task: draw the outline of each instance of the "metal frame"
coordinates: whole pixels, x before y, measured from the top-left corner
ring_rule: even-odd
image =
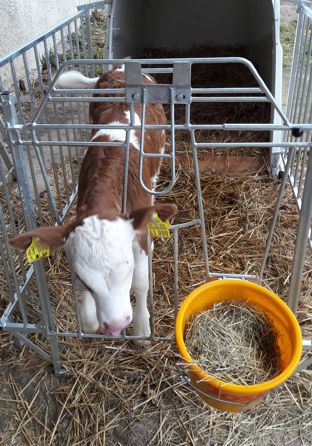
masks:
[[[195,181],[198,198],[198,218],[182,224],[172,225],[174,270],[174,309],[176,315],[179,281],[178,262],[179,230],[198,224],[201,229],[207,278],[234,278],[261,281],[287,179],[291,178],[294,161],[299,149],[308,154],[312,143],[309,138],[294,139],[303,133],[309,136],[312,129],[311,119],[306,119],[306,114],[299,120],[283,112],[251,62],[242,58],[153,59],[143,60],[92,59],[92,37],[90,31],[89,9],[97,5],[91,4],[63,23],[0,61],[0,67],[10,65],[16,98],[12,93],[2,92],[0,96],[6,124],[6,134],[9,140],[16,172],[26,228],[31,230],[41,219],[40,194],[38,187],[38,172],[41,173],[49,199],[53,221],[61,223],[74,201],[77,193],[76,179],[77,171],[73,157],[78,161],[85,147],[108,145],[104,143],[89,142],[91,129],[100,129],[102,125],[87,124],[88,120],[86,106],[91,102],[105,101],[130,103],[130,125],[106,126],[125,130],[125,142],[108,144],[125,151],[123,210],[126,210],[130,131],[140,128],[142,135],[140,150],[140,169],[138,173],[141,185],[148,192],[154,195],[163,195],[171,190],[175,182],[175,132],[187,130],[190,134]],[[285,171],[276,205],[259,275],[229,274],[217,273],[209,270],[208,251],[198,163],[198,152],[208,147],[252,147],[285,147],[285,153],[283,159]],[[107,339],[106,335],[82,333],[78,317],[76,332],[60,332],[54,325],[45,274],[41,261],[26,269],[20,255],[14,258],[8,247],[8,227],[11,233],[18,233],[14,216],[15,210],[11,202],[10,192],[7,187],[4,191],[8,207],[6,216],[0,208],[0,223],[4,245],[0,252],[3,264],[10,263],[5,269],[11,301],[0,320],[0,327],[13,333],[19,340],[32,348],[53,364],[56,373],[62,373],[57,344],[57,337],[85,337]],[[281,118],[281,124],[252,124],[194,125],[191,121],[191,105],[196,102],[269,102]],[[157,156],[171,159],[172,177],[169,186],[164,190],[151,191],[143,184],[142,167],[145,157],[152,156],[144,153],[144,131],[153,128],[170,131],[172,144],[170,152]],[[198,64],[233,63],[241,64],[249,69],[258,85],[252,88],[191,88],[191,75],[192,65]],[[98,67],[110,67],[114,64],[124,65],[126,75],[126,88],[104,90],[84,89],[68,90],[55,87],[58,78],[65,69],[77,67],[87,74],[94,75]],[[242,130],[263,131],[282,131],[285,141],[262,143],[223,143],[197,142],[196,135],[197,130],[216,130],[236,132]],[[302,200],[302,210],[292,277],[302,271],[303,265],[298,259],[304,258],[307,236],[304,231],[311,220],[311,204],[308,199],[312,178],[312,156],[310,156],[309,169],[301,174],[307,183],[301,189],[306,192]],[[167,126],[145,125],[145,105],[150,102],[160,102],[170,105],[171,121]],[[43,320],[36,324],[28,322],[27,307],[27,288],[35,275]],[[18,88],[15,61],[19,56],[23,59],[29,94],[31,118],[25,116],[22,98]],[[34,51],[36,61],[40,95],[40,103],[38,107],[33,94],[31,76],[27,63],[28,51]],[[172,73],[172,83],[165,85],[142,85],[142,73]],[[153,323],[153,295],[151,249],[149,239],[149,273],[152,340],[164,340],[155,333]],[[41,333],[49,339],[50,353],[45,352],[27,337],[32,333]],[[176,124],[174,120],[175,104],[183,104],[185,108],[185,119],[183,124]],[[39,56],[40,44],[47,63],[47,86],[42,79]],[[134,124],[134,106],[137,102],[142,104],[142,121],[140,126]],[[110,11],[109,44],[105,51],[112,55],[113,11]],[[65,191],[61,191],[58,179],[58,159],[64,180]],[[74,187],[71,191],[65,167],[67,158]],[[0,161],[0,180],[6,185],[6,170]],[[23,322],[16,321],[12,315],[18,308]],[[54,77],[50,54],[54,56],[57,71]],[[290,288],[298,290],[301,282],[301,275]],[[95,92],[111,95],[105,98],[92,97]],[[59,122],[60,111],[65,117],[70,122]],[[296,298],[290,297],[290,303],[294,309],[298,294]],[[121,339],[142,339],[138,337],[123,335]],[[62,194],[65,195],[66,206],[62,206]],[[60,38],[60,54],[57,42],[57,32]],[[307,348],[311,348],[311,342],[305,340]],[[298,35],[295,46],[301,45]],[[295,59],[294,64],[300,67],[300,63]],[[100,4],[111,5],[107,0]],[[35,161],[30,151],[36,154]],[[72,298],[75,306],[75,291]],[[41,171],[35,169],[35,162]],[[294,70],[292,78],[297,78]],[[78,59],[72,58],[75,52]]]

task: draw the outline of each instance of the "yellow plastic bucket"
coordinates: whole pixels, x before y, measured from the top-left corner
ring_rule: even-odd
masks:
[[[238,412],[252,408],[270,391],[283,384],[294,372],[300,360],[302,351],[302,337],[298,321],[288,306],[272,292],[259,285],[247,281],[231,279],[213,281],[203,285],[190,293],[183,303],[178,313],[176,321],[176,341],[179,352],[187,364],[191,383],[197,392],[205,402],[218,409],[233,412]],[[281,357],[281,369],[279,375],[270,380],[254,385],[236,385],[222,381],[211,376],[195,364],[184,343],[184,333],[190,316],[199,312],[204,311],[216,303],[228,300],[240,300],[246,301],[256,309],[267,314],[279,334],[278,339]]]

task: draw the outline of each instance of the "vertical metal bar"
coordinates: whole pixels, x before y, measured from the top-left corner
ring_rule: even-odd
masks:
[[[13,128],[17,123],[17,117],[15,107],[13,101],[13,93],[5,93],[1,95],[5,115],[12,126],[9,135],[12,144],[14,148],[13,153],[13,157],[21,200],[24,213],[26,226],[29,231],[36,226],[36,218],[33,207],[32,198],[27,176],[26,165],[22,146],[18,142],[20,139],[19,130]],[[39,261],[34,263],[34,269],[37,281],[38,288],[44,324],[45,333],[48,339],[51,351],[51,357],[55,373],[62,373],[62,368],[60,362],[57,340],[53,334],[55,330],[47,285],[42,263],[43,262]]]
[[[19,285],[18,280],[16,274],[15,267],[11,251],[9,247],[8,235],[7,232],[3,214],[2,206],[0,204],[0,219],[4,243],[7,248],[7,257],[9,261],[10,268],[13,278],[14,285],[18,301],[19,308],[21,315],[24,327],[26,327],[28,322],[27,311],[24,301],[20,293]]]
[[[30,74],[26,52],[24,52],[23,55],[23,60],[26,76],[27,85],[28,89],[28,93],[29,95],[32,113],[32,117],[34,115],[35,111],[35,103],[33,94],[32,83],[30,78]]]
[[[270,229],[267,237],[266,244],[261,264],[259,275],[259,283],[261,284],[265,267],[267,260],[272,241],[273,236],[281,204],[284,194],[285,188],[288,178],[290,168],[292,164],[294,153],[296,149],[291,147],[288,154],[287,162],[283,176],[275,206],[274,212],[271,223]]]
[[[205,219],[203,203],[200,180],[200,175],[198,163],[197,151],[195,138],[194,131],[190,131],[192,149],[193,165],[195,179],[195,183],[197,192],[198,208],[201,228],[201,232],[203,248],[204,259],[206,272],[206,278],[208,281],[209,275],[209,260],[207,243],[207,239],[205,223]],[[190,107],[190,103],[185,106]]]
[[[79,34],[77,24],[77,19],[75,19],[74,22],[75,37],[76,43],[76,50],[78,59],[80,59],[81,58],[80,53],[80,49]],[[81,104],[77,103],[76,104],[78,112],[78,120],[80,124],[83,124],[84,123],[84,119],[82,117],[83,114],[81,108]],[[79,165],[80,154],[81,153],[77,152],[78,149],[76,149],[77,162],[78,167]],[[83,133],[82,129],[79,129],[80,140],[83,140]],[[84,104],[82,104],[83,108],[85,107]]]
[[[53,49],[54,58],[55,62],[56,70],[59,70],[60,66],[59,60],[59,56],[57,50],[56,36],[54,32],[52,35]]]
[[[150,312],[150,320],[151,336],[151,340],[153,340],[155,335],[154,318],[154,295],[153,280],[152,259],[152,248],[153,244],[151,236],[148,233],[147,247],[148,245],[148,270],[149,286],[149,290]]]
[[[129,164],[130,152],[130,132],[132,131],[127,128],[126,131],[125,151],[124,160],[124,168],[123,189],[123,190],[122,212],[125,213],[127,212],[127,207],[128,185]],[[130,104],[130,125],[134,125],[134,104]]]
[[[50,145],[49,148],[51,157],[53,174],[57,196],[59,209],[62,210],[62,203],[61,190],[59,182],[59,176],[57,170],[57,164],[55,158],[54,147]],[[44,41],[45,58],[49,58],[49,56],[46,39]],[[57,119],[58,115],[56,105],[55,103],[52,103],[53,110],[55,119]],[[66,196],[67,200],[69,195],[67,185],[66,178],[65,178],[64,182],[65,186]],[[51,71],[48,70],[48,81],[50,85],[52,82],[52,76]],[[45,107],[45,117],[47,124],[49,121],[49,117],[47,107]],[[66,177],[66,173],[65,168],[63,165],[64,160],[62,158],[62,165],[63,175]],[[61,135],[59,129],[57,131],[58,138],[61,142]],[[50,140],[52,139],[51,135],[51,131],[48,131],[49,139]],[[61,157],[61,153],[59,151],[60,155]],[[39,162],[40,164],[40,159]]]
[[[34,146],[41,171],[46,187],[47,194],[50,205],[50,209],[55,221],[60,224],[60,216],[58,210],[57,210],[55,202],[49,182],[49,180],[44,163],[43,158],[42,160],[41,152],[38,147],[38,145],[34,142]],[[32,136],[34,141],[35,141],[34,129],[32,129]]]
[[[297,75],[301,51],[300,51],[303,34],[302,32],[304,16],[302,12],[302,8],[301,8],[297,25],[295,41],[293,53],[292,65],[291,68],[290,81],[288,91],[287,103],[286,112],[287,117],[293,121],[293,114],[294,96],[297,89],[296,87],[298,79],[298,75]]]
[[[16,73],[14,61],[10,62],[12,76],[14,85],[17,103],[17,106],[19,114],[20,123],[25,125],[24,112],[22,106],[22,102]],[[30,152],[28,149],[27,153],[28,159],[28,163],[30,170],[35,196],[38,207],[39,214],[39,218],[42,219],[41,205],[39,195],[36,178],[36,175],[34,169],[33,163]],[[23,135],[26,140],[26,133],[23,129]]]
[[[88,57],[89,59],[93,59],[92,37],[91,31],[90,14],[90,9],[86,9],[86,27],[88,46]],[[93,65],[89,68],[91,68],[91,76],[94,77],[95,77],[95,65]]]
[[[84,11],[84,17],[83,15],[80,19],[81,24],[80,28],[82,41],[82,46],[83,58],[86,59],[87,59],[86,45],[85,30],[85,23],[86,19],[85,17],[86,11]],[[83,103],[82,105],[85,118],[85,122],[87,122],[89,121],[88,116],[88,107],[87,103]],[[87,77],[89,72],[88,68],[88,65],[87,62],[84,66],[85,74]]]
[[[81,58],[80,53],[80,48],[79,35],[77,23],[77,18],[75,18],[74,23],[75,36],[76,44],[77,58],[79,59]]]
[[[67,150],[71,174],[73,180],[75,177],[73,165],[73,163],[71,151],[71,147],[67,146]],[[64,61],[67,61],[66,48],[63,29],[62,27],[61,32],[61,40],[64,58]],[[73,115],[72,104],[70,103],[69,107],[66,107],[66,103],[64,101],[63,106],[64,116],[66,119],[66,110],[69,108],[71,115],[72,121],[73,123]],[[68,129],[65,130],[66,134],[67,141],[71,141],[70,133]],[[64,171],[64,175],[66,179],[66,183],[67,185],[66,171]],[[73,129],[73,135],[75,139],[75,132]],[[67,195],[67,199],[68,201],[68,197]]]
[[[5,176],[1,159],[0,160],[0,179],[2,183],[2,186],[3,196],[5,199],[10,219],[11,228],[12,228],[14,234],[18,233],[17,232],[17,228],[15,222],[15,215],[14,215],[12,203],[8,188],[7,183]],[[23,257],[21,253],[18,253],[19,265],[20,268],[23,275],[24,278],[26,274],[24,266]]]
[[[288,300],[288,304],[294,313],[296,313],[298,305],[301,290],[307,243],[310,231],[312,211],[312,202],[311,198],[312,182],[312,149],[309,153],[308,163],[305,181],[303,197],[296,242],[295,250],[292,267]]]
[[[109,4],[108,21],[108,36],[105,44],[104,53],[104,57],[109,59],[113,59],[113,39],[114,25],[115,15],[116,1],[114,0]],[[114,67],[111,64],[107,66],[108,71]],[[103,66],[103,70],[107,69]]]
[[[173,233],[174,237],[174,318],[176,319],[178,311],[178,297],[179,277],[178,261],[179,251],[179,238],[178,229],[174,229]]]

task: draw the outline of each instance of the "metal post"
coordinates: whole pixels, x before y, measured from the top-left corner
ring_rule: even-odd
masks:
[[[9,137],[12,149],[12,155],[17,178],[20,197],[24,215],[26,228],[29,230],[36,227],[36,218],[34,210],[30,186],[28,181],[26,165],[23,147],[20,143],[20,134],[14,102],[14,97],[13,93],[7,92],[3,92],[0,96],[6,121],[9,125],[8,126]],[[53,320],[48,289],[43,267],[42,262],[34,262],[34,267],[42,313],[45,333],[50,345],[52,363],[56,374],[61,374],[63,370],[60,362],[58,345],[55,335],[55,328]]]
[[[294,313],[296,313],[301,290],[303,273],[308,239],[310,232],[310,228],[312,213],[312,202],[311,198],[312,182],[312,151],[310,148],[306,175],[302,203],[297,236],[294,257],[293,261],[288,299],[288,304]]]

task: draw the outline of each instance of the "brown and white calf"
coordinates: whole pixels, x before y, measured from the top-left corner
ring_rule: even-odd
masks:
[[[172,204],[163,204],[153,205],[153,197],[142,189],[138,181],[140,132],[132,130],[130,136],[130,153],[128,187],[127,215],[123,215],[121,208],[123,188],[124,154],[125,149],[116,147],[89,147],[82,163],[78,186],[78,199],[75,219],[61,226],[41,227],[14,237],[10,242],[13,247],[27,249],[33,236],[53,248],[64,246],[66,252],[71,259],[74,270],[84,289],[81,293],[80,314],[83,331],[94,332],[101,328],[110,336],[118,336],[121,332],[133,319],[135,336],[150,336],[149,312],[147,306],[148,279],[147,238],[146,224],[153,218],[155,210],[163,220],[172,217],[176,211],[176,206]],[[85,88],[89,87],[102,88],[125,87],[123,69],[117,68],[103,74],[100,78],[90,79],[77,72],[68,72],[59,77],[58,86],[65,88]],[[96,124],[111,125],[126,124],[130,123],[130,109],[127,103],[118,103],[98,102],[90,104],[90,120]],[[147,130],[145,134],[144,148],[145,152],[161,153],[164,149],[165,135],[163,130]],[[160,159],[149,158],[144,161],[143,178],[146,185],[151,189],[155,186],[160,167]],[[126,133],[124,129],[103,129],[93,132],[92,141],[103,142],[125,141]],[[166,119],[162,104],[147,104],[146,109],[146,124],[166,124]],[[135,123],[141,124],[141,105],[135,104]],[[136,306],[133,316],[130,298],[131,287],[136,295]],[[143,81],[147,84],[156,83],[151,76],[143,75]]]

